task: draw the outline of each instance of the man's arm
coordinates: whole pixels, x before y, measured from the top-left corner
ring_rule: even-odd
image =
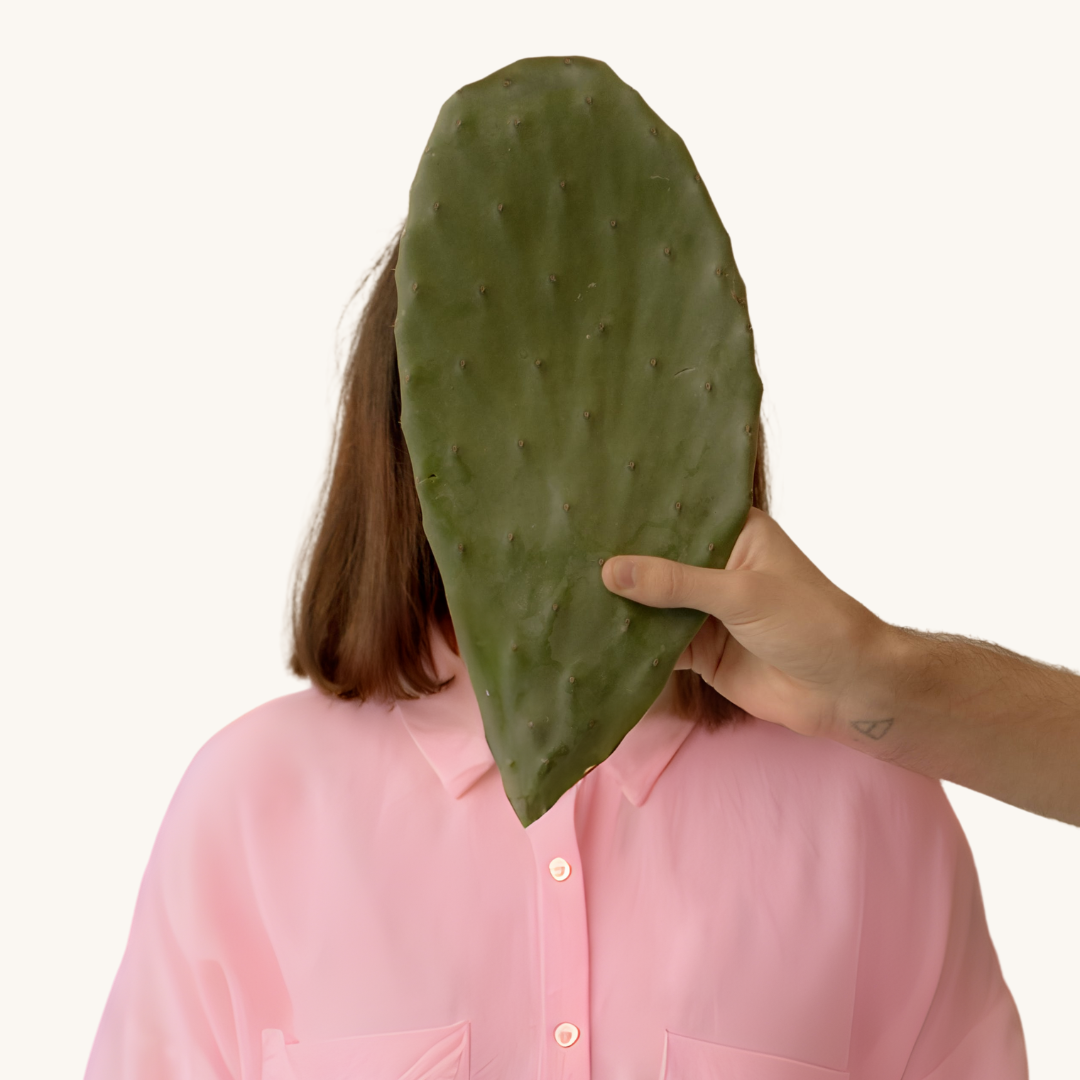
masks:
[[[612,591],[648,606],[693,608],[711,615],[675,667],[696,670],[714,688],[749,713],[805,734],[830,738],[934,778],[946,779],[1040,814],[1080,825],[1080,674],[1029,659],[990,643],[890,626],[829,581],[766,513],[752,509],[724,570],[712,570],[645,556],[608,558],[601,571],[603,582]]]
[[[851,709],[859,711],[857,699],[847,702],[847,714],[830,734],[834,739],[923,774],[957,783],[1033,812],[1080,825],[1080,675],[1065,668],[1043,664],[992,643],[943,633],[927,633],[882,624],[879,662],[868,666],[862,715],[855,716]]]

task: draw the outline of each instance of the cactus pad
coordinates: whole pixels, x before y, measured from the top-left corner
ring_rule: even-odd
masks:
[[[600,578],[603,559],[619,553],[652,554],[700,566],[724,566],[749,510],[761,392],[744,289],[725,230],[682,140],[606,64],[580,56],[524,59],[458,91],[443,105],[413,183],[396,273],[398,304],[396,328],[403,428],[423,513],[423,525],[443,579],[454,628],[508,798],[524,825],[538,818],[589,769],[609,755],[660,694],[679,656],[706,619],[700,611],[651,609],[609,593]]]

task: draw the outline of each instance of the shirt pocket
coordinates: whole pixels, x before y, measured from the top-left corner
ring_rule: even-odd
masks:
[[[793,1059],[745,1050],[676,1034],[668,1031],[666,1035],[661,1080],[848,1080],[849,1074]]]
[[[468,1020],[448,1027],[292,1043],[286,1043],[283,1031],[268,1028],[262,1032],[263,1063],[261,1080],[469,1080],[470,1027]]]

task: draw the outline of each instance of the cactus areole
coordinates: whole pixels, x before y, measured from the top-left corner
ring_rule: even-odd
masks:
[[[648,608],[608,592],[600,577],[604,559],[620,553],[656,555],[700,566],[724,567],[750,507],[761,390],[745,293],[727,234],[682,139],[603,62],[576,56],[523,59],[453,94],[438,116],[413,183],[396,272],[398,307],[396,329],[403,426],[423,515],[423,526],[442,576],[454,628],[507,796],[524,826],[539,818],[592,767],[608,757],[661,693],[681,653],[705,621],[700,611]]]

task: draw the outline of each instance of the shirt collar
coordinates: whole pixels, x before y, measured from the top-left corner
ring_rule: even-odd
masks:
[[[451,648],[437,623],[431,622],[429,638],[435,670],[440,682],[452,677],[450,684],[436,694],[396,701],[393,709],[450,795],[458,800],[496,765],[485,737],[480,709],[464,662]],[[663,695],[628,733],[610,757],[598,767],[612,771],[628,800],[637,807],[643,806],[658,779],[692,729],[695,723],[676,715]]]

